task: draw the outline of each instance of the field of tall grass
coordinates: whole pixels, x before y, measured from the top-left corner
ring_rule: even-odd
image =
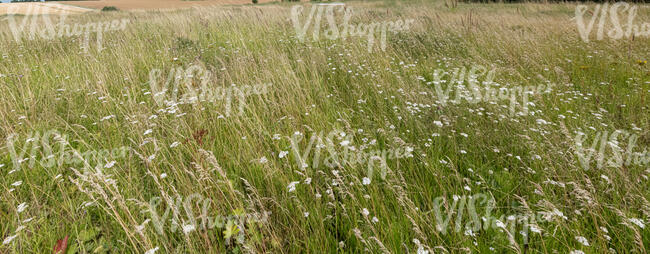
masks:
[[[457,4],[441,1],[384,1],[345,2],[345,7],[355,11],[348,23],[366,24],[413,19],[409,29],[387,33],[383,50],[379,36],[370,48],[366,36],[327,39],[325,17],[317,39],[309,29],[301,39],[293,19],[294,5],[304,6],[298,20],[304,23],[314,3],[289,3],[201,8],[161,12],[107,12],[68,16],[67,25],[129,20],[124,29],[90,34],[86,45],[83,36],[40,37],[15,39],[8,15],[0,24],[0,142],[0,253],[236,253],[646,253],[650,248],[650,171],[646,152],[649,145],[650,39],[643,37],[583,41],[574,18],[577,4]],[[444,101],[436,87],[443,83],[465,86],[472,81],[502,89],[543,86],[535,92],[495,96],[512,99]],[[629,163],[607,163],[628,153],[617,154],[613,147],[629,148],[629,142],[640,155]],[[449,81],[450,77],[477,66],[493,74]],[[650,22],[648,9],[640,5],[636,23]],[[627,133],[617,140],[608,138],[615,133]]]

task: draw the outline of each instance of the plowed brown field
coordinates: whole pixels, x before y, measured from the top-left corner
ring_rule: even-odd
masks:
[[[145,9],[161,9],[184,8],[195,6],[225,5],[228,4],[251,4],[252,0],[210,0],[194,1],[172,0],[100,0],[98,1],[69,1],[63,2],[66,4],[99,9],[105,6],[114,6],[122,10]],[[259,0],[260,3],[276,1],[278,0]]]
[[[31,3],[0,3],[0,15],[7,14],[20,14],[24,15],[43,14],[66,14],[81,13],[89,11],[92,11],[92,9],[81,7],[49,2],[44,3],[38,2]]]
[[[195,0],[191,1],[179,0],[97,0],[95,1],[63,1],[55,3],[51,2],[42,3],[38,2],[30,3],[0,3],[0,15],[7,14],[32,14],[37,11],[40,14],[67,14],[78,13],[100,9],[106,6],[114,6],[121,10],[138,10],[165,9],[188,8],[195,6],[230,5],[251,4],[253,0]],[[259,0],[260,3],[266,3],[280,0]]]

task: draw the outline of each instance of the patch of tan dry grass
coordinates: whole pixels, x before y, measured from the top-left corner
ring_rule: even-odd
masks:
[[[196,6],[230,5],[251,4],[252,0],[213,0],[193,1],[171,0],[102,0],[98,1],[70,1],[65,3],[67,4],[91,8],[101,9],[105,6],[114,6],[121,10],[134,10],[141,9],[145,10],[156,9],[165,9],[188,8]],[[264,3],[278,1],[276,0],[260,0],[259,3]]]

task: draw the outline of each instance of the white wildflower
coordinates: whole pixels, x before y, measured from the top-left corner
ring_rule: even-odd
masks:
[[[111,161],[104,165],[104,167],[108,169],[113,167],[116,163],[116,161]]]
[[[645,227],[644,223],[642,219],[634,218],[629,218],[628,220],[633,223],[640,227],[640,228],[644,229]]]
[[[12,240],[18,236],[17,233],[16,235],[10,236],[8,236],[8,237],[4,239],[3,244],[4,245],[5,245],[9,244]]]
[[[154,254],[158,249],[159,251],[159,247],[155,247],[155,248],[148,250],[143,254]]]
[[[27,202],[22,202],[24,203],[19,204],[17,208],[17,212],[20,213],[24,211],[28,206],[26,203]]]
[[[183,231],[186,235],[187,234],[195,230],[195,225],[193,224],[189,224],[187,225],[183,225]]]
[[[580,243],[585,246],[590,246],[588,240],[584,237],[580,236],[576,236],[575,239]]]
[[[602,173],[600,177],[605,180],[609,183],[611,183],[610,178],[607,176],[603,174]]]
[[[495,220],[495,225],[499,228],[505,229],[505,224],[499,220]]]
[[[292,181],[294,182],[289,183],[288,187],[287,185],[288,192],[292,192],[296,190],[296,185],[300,182],[296,181]]]
[[[530,224],[530,230],[535,233],[541,233],[542,230],[536,225],[532,224],[531,226]]]
[[[100,119],[100,123],[102,121],[108,120],[115,117],[115,115],[111,115],[104,117]]]
[[[540,125],[547,125],[550,123],[548,122],[543,119],[536,119],[536,123]]]

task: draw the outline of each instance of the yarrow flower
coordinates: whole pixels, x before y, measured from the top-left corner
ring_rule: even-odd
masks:
[[[24,211],[28,206],[26,203],[27,202],[22,202],[24,203],[19,204],[17,208],[17,212],[20,213]]]
[[[500,228],[505,229],[505,224],[499,220],[495,220],[495,223],[496,227]]]
[[[628,220],[633,223],[640,227],[640,228],[644,229],[645,227],[643,220],[636,218],[629,218]]]
[[[8,236],[8,237],[4,239],[3,244],[4,245],[5,245],[9,244],[12,240],[18,236],[17,233],[16,235],[10,236]]]
[[[110,161],[112,162],[108,162],[107,165],[106,163],[104,167],[108,169],[109,169],[115,165],[116,163],[116,161]]]
[[[183,225],[183,231],[186,235],[187,234],[195,230],[195,225],[193,224],[189,224],[187,225]]]
[[[159,247],[155,247],[155,248],[149,250],[144,253],[146,254],[154,254],[158,249],[159,251]]]
[[[292,192],[296,190],[296,185],[300,182],[296,181],[291,182],[287,187],[288,191],[288,192]]]
[[[580,243],[585,246],[590,246],[587,239],[584,237],[580,236],[576,236],[575,239]]]
[[[541,233],[542,230],[536,225],[532,224],[531,226],[530,224],[530,230],[535,233]]]

